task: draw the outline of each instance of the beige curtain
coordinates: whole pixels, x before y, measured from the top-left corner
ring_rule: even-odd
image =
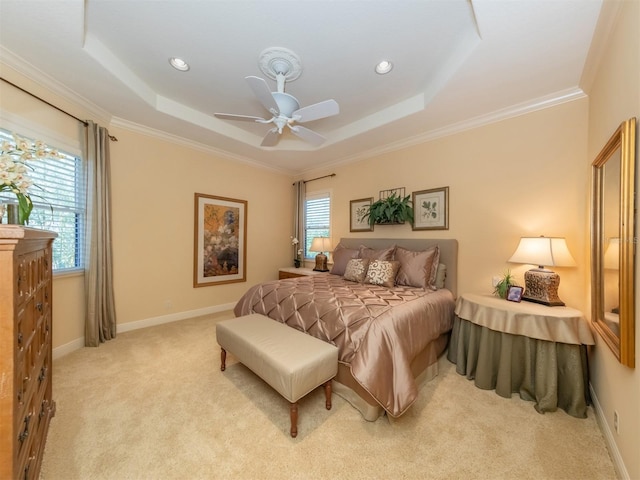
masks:
[[[116,334],[116,319],[113,282],[111,232],[111,194],[110,179],[109,132],[105,129],[88,120],[86,129],[85,148],[85,159],[87,190],[86,210],[87,218],[85,229],[85,285],[86,305],[85,346],[97,346],[102,342],[115,338]]]
[[[300,243],[299,246],[304,252],[305,238],[304,210],[306,197],[306,187],[305,182],[301,180],[294,183],[295,191],[294,229],[294,236],[299,239]]]

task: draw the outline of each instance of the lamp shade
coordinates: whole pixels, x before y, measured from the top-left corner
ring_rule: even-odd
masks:
[[[509,260],[509,262],[537,265],[541,267],[546,266],[575,266],[575,262],[567,246],[564,238],[560,237],[522,237],[516,250]]]
[[[609,239],[608,244],[605,251],[604,258],[604,269],[619,269],[620,247],[620,237],[613,237]]]
[[[332,250],[332,246],[330,238],[324,237],[315,237],[312,241],[311,247],[310,247],[309,251],[316,252],[327,252]]]

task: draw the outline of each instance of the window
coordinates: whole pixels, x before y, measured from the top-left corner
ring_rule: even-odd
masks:
[[[66,271],[84,268],[84,227],[86,215],[85,210],[85,184],[83,176],[83,166],[80,157],[59,150],[60,158],[33,161],[28,164],[34,169],[28,173],[36,186],[29,190],[34,207],[29,218],[28,226],[55,231],[58,235],[53,244],[53,271]],[[15,195],[9,192],[1,192],[0,201],[16,202]],[[0,142],[13,140],[11,132],[0,130]],[[48,147],[57,148],[49,143]]]
[[[304,255],[305,258],[314,258],[317,253],[308,251],[314,237],[330,237],[330,207],[331,201],[329,192],[321,192],[307,195],[305,203],[305,224]]]

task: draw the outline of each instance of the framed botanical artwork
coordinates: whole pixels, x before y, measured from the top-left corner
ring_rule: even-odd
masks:
[[[194,287],[199,287],[238,282],[244,282],[246,278],[246,245],[247,201],[196,193],[195,198],[194,255],[194,276],[193,283]]]
[[[523,294],[524,288],[520,286],[510,286],[508,290],[506,299],[510,301],[517,302],[521,302]]]
[[[369,197],[350,201],[350,232],[369,231],[373,231],[373,225],[370,225],[367,214],[373,201],[373,197]]]
[[[449,226],[448,210],[449,196],[449,187],[438,188],[413,192],[412,196],[412,200],[414,211],[414,221],[412,227],[413,230],[448,230]]]

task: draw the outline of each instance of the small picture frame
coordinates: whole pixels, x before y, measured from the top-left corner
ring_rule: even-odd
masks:
[[[449,230],[449,224],[448,206],[449,200],[449,186],[427,190],[417,191],[412,193],[412,202],[414,210],[414,221],[412,225],[412,230]]]
[[[373,225],[370,224],[368,214],[374,197],[369,198],[350,200],[350,232],[373,231]]]
[[[507,294],[506,298],[508,301],[517,302],[521,302],[523,294],[524,288],[520,286],[510,286],[507,292]]]

